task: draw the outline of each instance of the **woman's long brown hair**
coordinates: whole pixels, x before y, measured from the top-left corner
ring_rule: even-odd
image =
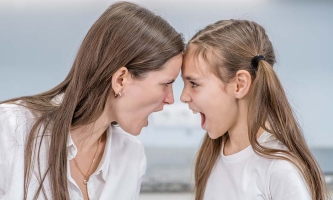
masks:
[[[263,28],[255,22],[243,20],[223,20],[208,26],[199,32],[190,40],[188,45],[195,47],[194,56],[202,56],[212,67],[212,72],[224,82],[230,81],[235,75],[238,70],[247,70],[251,75],[253,81],[249,92],[248,115],[248,134],[251,146],[258,155],[268,158],[287,160],[295,165],[301,172],[307,184],[313,200],[323,200],[329,198],[325,182],[320,168],[311,153],[307,145],[301,130],[295,118],[291,107],[280,82],[273,68],[275,62],[275,54],[271,43]],[[207,181],[214,165],[221,151],[222,145],[229,138],[226,132],[223,136],[215,140],[211,139],[206,135],[199,150],[195,167],[195,199],[199,200],[203,199]],[[271,133],[288,148],[288,150],[274,149],[267,148],[259,144],[256,139],[256,135],[260,127]],[[251,59],[257,55],[263,55],[266,59],[259,61],[257,70],[251,64]],[[270,126],[269,128],[264,125],[267,121]]]
[[[125,65],[134,78],[143,78],[148,72],[160,70],[169,59],[183,52],[184,45],[182,36],[171,27],[165,20],[146,9],[133,3],[119,2],[110,6],[92,26],[81,44],[71,70],[63,82],[49,91],[33,96],[27,96],[8,100],[1,103],[18,103],[30,109],[37,117],[35,122],[28,136],[25,150],[24,173],[25,178],[24,185],[24,199],[27,199],[29,191],[29,182],[34,174],[40,182],[38,189],[33,196],[36,200],[43,192],[44,198],[48,198],[45,192],[44,179],[48,176],[52,193],[51,199],[70,199],[67,182],[67,142],[69,129],[91,123],[101,115],[109,93],[113,92],[111,88],[111,79],[114,72]],[[41,144],[46,137],[50,137],[50,142],[47,165],[47,170],[42,171],[39,163],[46,162],[40,158]],[[59,94],[63,94],[63,99],[60,105],[55,105],[50,101]],[[33,173],[34,167],[38,168],[38,173]],[[33,164],[38,162],[37,167]]]

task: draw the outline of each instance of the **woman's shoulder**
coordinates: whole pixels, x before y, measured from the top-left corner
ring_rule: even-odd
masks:
[[[13,138],[11,137],[22,136],[26,134],[21,134],[22,132],[26,132],[32,124],[35,118],[32,112],[26,107],[25,107],[23,103],[19,101],[15,101],[17,102],[10,103],[6,103],[0,104],[0,129],[1,137],[3,137],[7,136]]]
[[[6,124],[6,121],[10,121],[15,119],[18,120],[22,120],[27,121],[23,119],[26,119],[33,118],[33,115],[31,111],[25,105],[22,101],[15,101],[17,102],[8,103],[4,103],[0,104],[0,124],[2,125]]]
[[[16,102],[11,102],[1,103],[0,106],[0,110],[1,114],[8,115],[14,115],[27,114],[31,114],[31,111],[26,107],[24,102],[22,101],[14,101]]]

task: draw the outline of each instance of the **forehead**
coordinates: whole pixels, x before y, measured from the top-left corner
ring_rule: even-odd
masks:
[[[211,66],[206,62],[201,53],[197,52],[196,49],[196,48],[190,47],[184,56],[184,58],[182,68],[182,74],[183,78],[186,76],[194,77],[192,76],[206,77],[211,74]]]
[[[174,78],[178,76],[180,70],[182,65],[183,57],[181,54],[178,54],[167,61],[164,65],[162,69],[157,71],[153,71],[148,74],[148,77],[157,79],[162,78]]]

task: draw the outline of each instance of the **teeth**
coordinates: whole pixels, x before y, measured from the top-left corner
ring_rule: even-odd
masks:
[[[198,112],[194,110],[192,110],[193,114],[197,114]]]

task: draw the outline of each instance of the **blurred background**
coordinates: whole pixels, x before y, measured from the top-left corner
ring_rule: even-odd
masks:
[[[333,56],[333,1],[327,0],[296,0],[292,1],[284,0],[275,1],[271,0],[139,0],[131,1],[150,9],[164,18],[181,33],[187,42],[198,30],[221,19],[246,19],[256,21],[265,28],[275,48],[277,56],[277,63],[275,67],[311,149],[325,173],[328,186],[333,191],[333,134],[331,128],[333,109],[333,68],[331,60]],[[14,97],[35,94],[49,89],[55,86],[64,79],[70,68],[80,44],[88,30],[103,12],[115,1],[99,0],[0,0],[0,101]],[[174,85],[175,104],[165,107],[164,111],[153,114],[150,118],[149,127],[143,129],[142,133],[138,136],[145,146],[148,162],[147,174],[143,182],[140,200],[159,199],[192,199],[194,163],[196,152],[205,133],[201,130],[199,115],[193,115],[186,105],[181,103],[179,99],[183,84],[179,76]]]

